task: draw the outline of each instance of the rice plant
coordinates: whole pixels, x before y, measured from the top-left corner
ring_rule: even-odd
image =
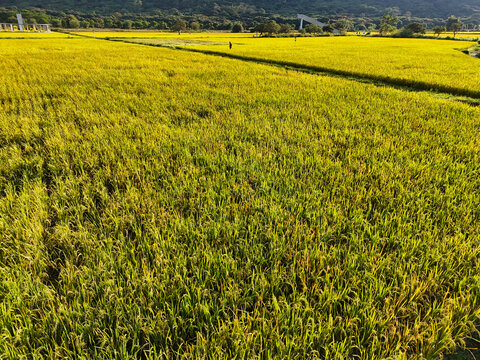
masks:
[[[425,93],[411,93],[334,77],[320,76],[235,60],[148,46],[83,38],[76,39],[0,40],[0,358],[165,359],[219,358],[223,359],[436,359],[453,350],[474,332],[480,318],[480,109],[463,104],[437,99]]]

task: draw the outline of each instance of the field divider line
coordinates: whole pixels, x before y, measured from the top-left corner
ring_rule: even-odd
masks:
[[[374,75],[350,71],[310,65],[305,65],[287,61],[275,60],[261,58],[227,53],[219,51],[196,49],[178,46],[171,46],[160,44],[153,44],[130,41],[126,39],[104,39],[96,38],[99,40],[121,42],[129,44],[166,48],[172,50],[177,50],[227,58],[284,68],[287,70],[297,71],[312,74],[337,77],[381,87],[389,87],[410,92],[421,92],[429,94],[437,98],[464,103],[473,106],[480,106],[480,91],[469,90],[438,84],[432,84],[415,80],[401,79],[397,79],[380,75]]]

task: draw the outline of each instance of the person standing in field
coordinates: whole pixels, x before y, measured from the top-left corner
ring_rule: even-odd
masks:
[[[229,49],[232,49],[232,44],[233,43],[229,42]]]

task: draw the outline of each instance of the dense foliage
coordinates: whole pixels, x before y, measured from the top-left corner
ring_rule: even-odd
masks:
[[[324,0],[312,1],[295,1],[291,0],[261,1],[248,0],[238,3],[226,0],[208,0],[204,1],[188,0],[175,1],[159,0],[126,0],[120,1],[100,0],[49,0],[45,1],[25,0],[0,0],[0,21],[4,21],[6,17],[14,19],[15,11],[20,10],[25,11],[29,10],[36,12],[30,17],[41,22],[49,22],[60,27],[76,27],[139,28],[165,29],[172,26],[179,18],[191,23],[198,23],[202,29],[230,29],[240,21],[245,28],[254,27],[256,23],[274,19],[281,23],[297,24],[295,17],[298,12],[314,16],[324,23],[342,21],[346,15],[360,31],[362,27],[379,26],[382,16],[387,13],[397,16],[404,25],[414,21],[424,21],[432,27],[441,24],[449,16],[453,14],[462,18],[466,24],[474,25],[480,23],[480,9],[474,0],[460,0],[456,1],[438,0],[434,1],[426,0],[419,1],[407,0],[368,0],[360,2],[356,0],[328,1]],[[70,18],[75,15],[79,23]]]
[[[326,13],[332,14],[341,13],[348,15],[358,15],[363,13],[369,15],[381,15],[387,10],[393,10],[401,14],[409,12],[414,16],[427,17],[446,17],[453,13],[464,16],[471,15],[472,12],[479,11],[478,2],[474,0],[459,0],[455,1],[445,0],[367,0],[363,1],[351,0],[337,0],[333,1],[321,0],[314,1],[306,0],[244,0],[236,2],[229,0],[145,0],[46,0],[40,2],[36,0],[0,0],[0,6],[39,7],[61,10],[98,11],[103,13],[120,12],[149,12],[157,9],[164,10],[176,8],[180,11],[188,13],[194,12],[209,15],[215,15],[221,12],[236,14],[252,14],[262,11],[285,14],[300,12],[305,12],[321,14]]]

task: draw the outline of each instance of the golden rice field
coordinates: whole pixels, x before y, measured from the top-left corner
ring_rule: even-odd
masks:
[[[70,34],[76,35],[100,38],[125,39],[140,38],[140,39],[147,38],[182,38],[189,39],[210,38],[220,39],[228,38],[226,39],[235,38],[251,38],[256,34],[248,33],[215,32],[195,32],[183,31],[180,35],[176,32],[148,31],[101,31],[88,30],[84,31],[75,31]]]
[[[463,39],[467,39],[480,40],[480,32],[462,32],[454,34],[450,32],[448,32],[440,34],[440,37],[447,37]]]
[[[207,33],[187,34],[169,33],[143,34],[138,32],[132,33],[128,32],[115,36],[108,32],[101,36],[121,39],[128,41],[161,46],[186,46],[190,49],[196,49],[195,45],[199,46],[198,50],[215,54],[224,54],[234,57],[297,67],[384,82],[400,86],[408,86],[425,90],[430,90],[480,98],[480,60],[464,54],[461,50],[474,46],[476,42],[445,40],[417,39],[396,39],[355,36],[339,37],[325,37],[287,38],[256,38],[251,34]],[[227,45],[230,40],[234,44],[231,50]]]
[[[56,38],[62,38],[73,37],[72,35],[64,34],[66,33],[53,32],[49,33],[31,32],[0,32],[0,39],[7,39],[11,38],[15,39],[24,38],[49,38],[47,39]]]
[[[165,48],[87,38],[69,39],[0,39],[0,359],[372,359],[439,359],[461,347],[477,331],[480,317],[480,108],[436,97],[428,92],[411,92],[339,77],[292,71],[282,67]],[[275,43],[259,40],[255,56],[266,56],[269,43],[272,58],[308,62],[321,57],[296,57],[287,39]],[[397,57],[405,59],[405,74],[410,64],[402,40],[368,39],[374,49],[397,47]],[[364,39],[335,38],[337,48],[362,49]],[[333,48],[334,43],[320,38],[314,42],[297,43],[297,49]],[[438,49],[452,49],[447,41],[427,42],[447,62],[457,58]],[[248,38],[240,39],[233,49],[240,56],[254,50]]]
[[[425,89],[433,89],[444,92],[480,97],[480,60],[464,54],[460,50],[476,45],[472,42],[440,40],[410,39],[374,38],[366,37],[321,37],[319,38],[298,38],[296,42],[291,38],[276,39],[266,38],[245,38],[233,40],[234,45],[231,50],[224,46],[202,46],[202,50],[221,52],[243,57],[273,61],[278,63],[304,66],[315,70],[332,71],[336,73],[357,76]]]

